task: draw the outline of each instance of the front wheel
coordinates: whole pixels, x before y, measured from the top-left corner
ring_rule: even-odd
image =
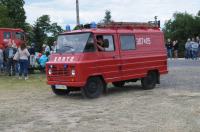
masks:
[[[155,88],[157,80],[157,74],[154,72],[149,72],[146,77],[143,78],[142,77],[141,82],[143,89],[147,90]]]
[[[89,78],[85,86],[81,89],[83,96],[87,97],[88,98],[95,98],[99,97],[102,93],[104,88],[104,84],[101,78],[97,77],[91,77],[93,78]]]
[[[57,95],[62,96],[67,95],[71,92],[70,91],[69,89],[57,89],[56,90],[55,85],[53,85],[51,86],[53,93],[55,93]]]

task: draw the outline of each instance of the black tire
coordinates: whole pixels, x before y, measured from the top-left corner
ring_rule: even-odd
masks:
[[[98,98],[102,93],[104,89],[104,83],[101,78],[97,77],[91,77],[93,78],[89,78],[86,84],[81,90],[82,93],[84,97],[91,98]]]
[[[56,90],[55,85],[53,85],[51,86],[53,93],[57,94],[55,95],[63,96],[67,95],[71,92],[70,91],[69,89],[63,90],[65,89],[57,89]]]
[[[154,72],[149,72],[146,77],[145,77],[141,79],[141,82],[143,89],[147,90],[155,88],[157,81],[157,74]]]
[[[122,87],[126,84],[125,83],[124,81],[121,81],[117,82],[113,82],[112,84],[116,87]]]

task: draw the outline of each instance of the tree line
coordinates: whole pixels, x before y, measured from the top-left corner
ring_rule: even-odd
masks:
[[[42,49],[42,45],[45,44],[52,45],[54,41],[55,41],[58,34],[59,33],[63,31],[63,29],[56,23],[51,23],[51,21],[49,15],[43,15],[36,20],[32,26],[31,24],[26,22],[26,17],[24,8],[24,4],[25,4],[24,0],[0,0],[0,29],[1,27],[6,28],[20,28],[22,29],[28,34],[27,37],[28,44],[35,43],[36,45],[36,49],[37,51],[41,51]]]
[[[173,40],[178,40],[179,42],[179,47],[180,55],[182,56],[184,55],[185,45],[186,42],[188,38],[196,38],[194,37],[199,36],[200,38],[200,11],[195,15],[193,15],[186,12],[182,13],[180,12],[174,13],[172,18],[164,24],[164,26],[163,31],[165,35],[165,39],[169,38]]]

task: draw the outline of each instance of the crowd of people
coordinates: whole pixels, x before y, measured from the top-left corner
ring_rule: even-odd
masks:
[[[196,39],[194,38],[190,39],[189,37],[185,45],[185,58],[188,59],[192,59],[197,60],[200,56],[200,41],[199,37],[196,37]]]
[[[186,59],[190,59],[197,60],[200,56],[200,40],[198,36],[195,38],[188,38],[186,43],[185,44],[185,57]],[[167,41],[165,45],[167,50],[167,54],[168,58],[173,59],[171,58],[175,58],[175,59],[179,57],[178,52],[179,54],[179,44],[177,40],[171,41],[171,39],[167,39]]]
[[[51,51],[49,46],[44,44],[43,46],[43,50],[41,53],[37,52],[35,52],[35,44],[31,44],[31,46],[27,46],[26,43],[22,43],[18,48],[14,43],[8,43],[7,47],[5,48],[4,49],[1,45],[0,48],[0,74],[2,74],[10,76],[18,76],[21,80],[23,76],[26,81],[28,78],[28,71],[31,69],[38,69],[43,72],[45,71],[45,65],[48,60],[49,60],[49,56]]]

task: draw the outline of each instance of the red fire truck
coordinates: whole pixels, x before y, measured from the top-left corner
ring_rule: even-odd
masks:
[[[123,87],[126,82],[135,82],[140,79],[143,89],[153,89],[156,85],[160,83],[160,75],[168,73],[167,66],[167,60],[166,51],[164,45],[164,36],[157,24],[147,23],[141,23],[117,22],[105,25],[98,25],[97,28],[77,30],[63,33],[58,36],[57,45],[57,53],[51,55],[50,60],[46,65],[47,82],[51,87],[53,92],[58,95],[67,95],[72,91],[81,90],[83,95],[89,98],[95,98],[100,96],[107,88],[107,84],[110,83],[117,87]],[[103,40],[103,45],[99,45],[99,39]]]
[[[15,43],[16,45],[17,46],[18,46],[23,42],[25,38],[24,31],[21,29],[5,28],[0,28],[0,47],[4,47],[3,48],[7,47],[7,45],[9,42],[10,41],[11,43]]]

